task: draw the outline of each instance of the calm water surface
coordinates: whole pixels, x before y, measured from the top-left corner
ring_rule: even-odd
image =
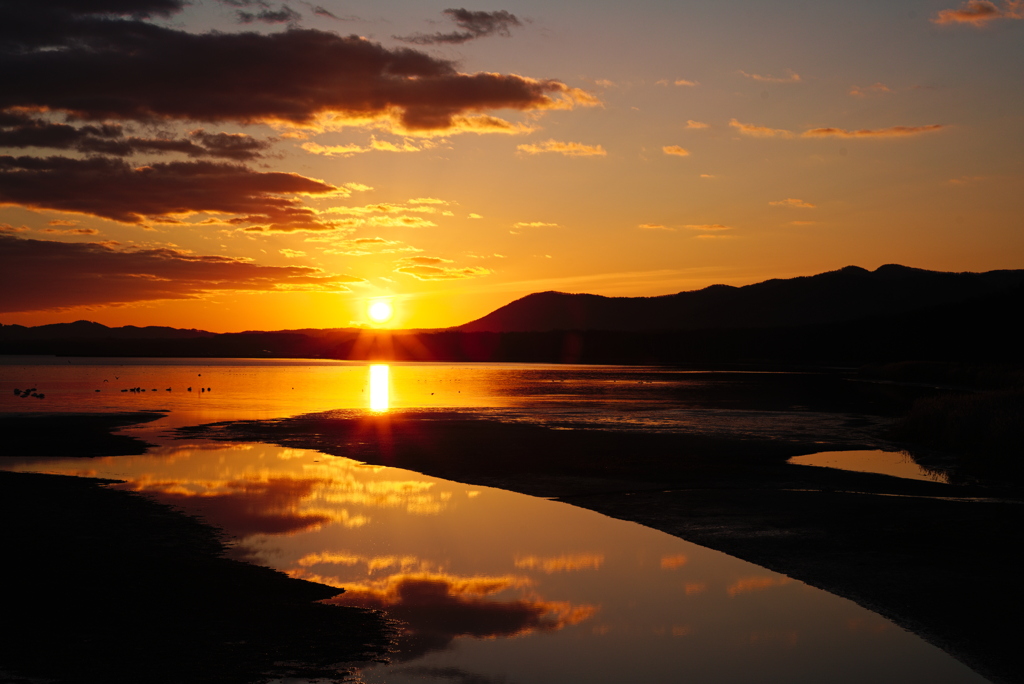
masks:
[[[201,515],[237,538],[233,554],[302,577],[347,589],[337,602],[385,609],[408,625],[393,663],[364,669],[359,675],[368,683],[496,682],[985,682],[945,653],[857,605],[759,567],[644,527],[555,502],[296,449],[249,443],[181,442],[160,433],[168,426],[237,418],[275,417],[322,410],[385,411],[428,408],[473,411],[507,419],[559,420],[642,429],[671,429],[672,413],[657,412],[657,382],[686,382],[649,369],[532,366],[370,365],[343,363],[160,360],[51,362],[0,365],[1,411],[169,409],[170,415],[135,432],[158,444],[146,456],[8,461],[8,468],[122,479],[123,486]],[[10,386],[45,392],[44,400],[15,397]],[[120,392],[131,387],[146,387],[146,393]]]

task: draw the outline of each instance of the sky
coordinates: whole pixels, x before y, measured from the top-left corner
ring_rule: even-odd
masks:
[[[789,0],[508,2],[464,7],[426,1],[268,0],[0,0],[0,324],[36,325],[85,319],[109,325],[163,325],[219,332],[364,326],[439,328],[463,324],[531,292],[550,290],[618,296],[657,296],[723,283],[735,285],[892,263],[947,272],[1024,268],[1024,0],[793,1]],[[370,303],[391,303],[393,317],[377,324],[366,315]]]

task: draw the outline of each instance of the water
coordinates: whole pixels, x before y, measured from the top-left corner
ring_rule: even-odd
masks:
[[[231,553],[300,577],[348,589],[336,602],[384,608],[408,625],[393,663],[365,668],[359,675],[368,683],[501,682],[908,682],[985,682],[947,654],[856,604],[759,567],[654,530],[553,501],[358,462],[313,451],[249,443],[183,442],[161,433],[167,426],[236,418],[274,417],[328,409],[383,412],[408,408],[470,411],[505,420],[563,421],[567,426],[672,430],[672,415],[701,419],[697,408],[657,409],[666,389],[688,382],[687,375],[649,369],[496,365],[389,365],[229,360],[186,361],[55,362],[0,366],[0,411],[169,409],[169,416],[135,431],[158,444],[147,455],[85,459],[8,459],[6,468],[121,479],[127,487],[202,516],[237,538]],[[8,385],[39,387],[46,399],[16,398]],[[752,430],[772,412],[756,412],[744,430]],[[121,387],[150,386],[146,393],[120,392]]]
[[[941,473],[923,468],[904,452],[891,452],[880,450],[851,450],[847,451],[831,451],[794,457],[786,461],[791,464],[832,468],[856,472],[878,473],[900,478],[948,483],[948,477]]]

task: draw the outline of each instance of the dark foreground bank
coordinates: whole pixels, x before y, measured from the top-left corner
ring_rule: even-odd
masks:
[[[387,621],[377,613],[315,603],[339,593],[337,589],[288,577],[279,572],[223,558],[223,542],[216,529],[134,493],[108,489],[101,480],[0,471],[0,547],[5,552],[0,574],[7,596],[3,610],[6,635],[0,642],[0,681],[125,682],[256,682],[275,677],[298,676],[340,680],[351,667],[346,663],[383,658],[391,637]],[[73,426],[63,439],[74,440],[93,428],[73,429],[87,420],[37,417],[32,428]],[[98,425],[125,424],[129,417],[95,416]],[[130,454],[137,446],[128,438],[119,445]]]
[[[634,521],[775,570],[860,603],[928,639],[995,682],[1024,682],[1017,626],[1024,599],[1017,557],[1024,538],[1024,507],[1019,489],[978,484],[953,485],[786,464],[786,458],[823,449],[815,433],[774,431],[771,439],[745,438],[706,426],[700,433],[668,434],[567,429],[475,419],[466,415],[411,412],[359,417],[329,413],[278,420],[232,422],[183,430],[189,436],[242,441],[259,441],[320,451],[372,463],[406,468],[445,478],[551,497],[622,519]],[[829,449],[879,446],[831,443]]]

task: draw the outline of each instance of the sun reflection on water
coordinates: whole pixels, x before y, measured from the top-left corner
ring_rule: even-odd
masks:
[[[385,364],[374,364],[369,367],[370,375],[370,410],[377,412],[385,412],[389,410],[390,399],[389,394],[389,366]]]

